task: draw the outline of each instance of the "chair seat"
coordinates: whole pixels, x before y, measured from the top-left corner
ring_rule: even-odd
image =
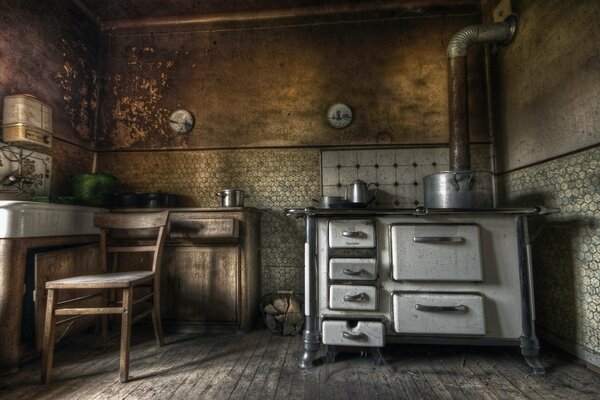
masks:
[[[46,289],[83,289],[87,288],[92,289],[124,288],[131,287],[146,281],[150,281],[154,276],[154,272],[150,271],[135,271],[131,272],[126,272],[110,273],[94,275],[79,276],[56,280],[46,282]]]

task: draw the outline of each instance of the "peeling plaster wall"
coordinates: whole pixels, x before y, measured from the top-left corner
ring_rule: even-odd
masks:
[[[98,140],[99,149],[207,148],[227,148],[386,144],[444,143],[448,141],[446,47],[453,34],[466,25],[479,22],[476,16],[462,16],[389,20],[384,21],[234,29],[200,29],[188,31],[143,33],[109,32],[107,38],[105,80]],[[471,137],[473,141],[489,141],[487,122],[481,48],[473,48],[469,70]],[[345,102],[354,109],[355,119],[351,126],[341,131],[327,127],[324,116],[327,108],[335,102]],[[196,125],[189,135],[175,135],[167,127],[169,113],[180,107],[189,109],[196,117]]]
[[[92,149],[94,145],[94,132],[97,108],[99,48],[100,44],[98,30],[89,24],[85,18],[77,12],[70,1],[64,0],[53,1],[35,0],[0,0],[0,99],[7,95],[28,93],[34,95],[51,106],[53,110],[53,125],[55,145],[51,152],[56,161],[53,172],[52,193],[58,195],[69,194],[68,174],[75,172],[91,170]],[[0,106],[0,120],[2,110]]]
[[[499,191],[503,204],[517,206],[541,204],[562,209],[559,215],[533,219],[531,227],[538,327],[544,339],[551,341],[595,365],[600,365],[600,252],[596,250],[600,244],[599,175],[600,151],[597,146],[600,142],[600,19],[600,2],[589,0],[556,1],[548,2],[521,0],[512,3],[520,18],[518,35],[514,43],[500,53],[499,63],[498,108],[500,144],[498,148],[501,170],[506,171],[499,178]]]
[[[120,191],[164,191],[182,195],[182,205],[210,207],[220,204],[214,193],[229,186],[250,192],[247,205],[270,208],[263,216],[261,227],[262,289],[265,294],[282,288],[303,291],[303,250],[304,234],[302,222],[283,216],[283,209],[309,206],[320,194],[319,147],[326,146],[448,143],[446,46],[453,34],[468,24],[479,22],[476,16],[462,16],[297,26],[151,33],[112,33],[106,40],[105,52],[107,61],[98,134],[98,170],[116,175]],[[489,144],[486,113],[482,48],[474,48],[469,60],[471,140]],[[355,119],[351,126],[343,130],[329,129],[324,120],[326,109],[335,102],[346,102],[353,108]],[[178,108],[188,108],[196,117],[196,125],[189,135],[176,135],[167,129],[168,114]]]

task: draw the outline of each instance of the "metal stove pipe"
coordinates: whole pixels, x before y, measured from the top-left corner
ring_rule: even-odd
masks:
[[[470,170],[470,165],[467,90],[467,82],[466,59],[468,47],[473,44],[480,43],[489,43],[508,44],[512,39],[516,30],[516,17],[510,16],[504,22],[484,25],[474,25],[466,27],[453,36],[447,48],[448,65],[449,117],[449,124],[450,170]]]

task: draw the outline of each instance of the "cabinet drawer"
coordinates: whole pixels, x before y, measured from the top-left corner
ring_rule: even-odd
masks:
[[[183,214],[173,214],[170,219],[169,241],[173,241],[190,240],[194,241],[205,240],[235,240],[240,236],[239,221],[233,218],[200,218]]]
[[[396,333],[411,334],[470,335],[485,335],[485,330],[484,298],[479,294],[452,294],[430,293],[394,293],[393,298],[393,307],[394,329]]]
[[[391,229],[391,244],[393,279],[398,280],[455,281],[479,281],[483,280],[480,232],[479,225],[447,225],[425,224],[414,224],[412,225],[394,225]]]
[[[330,345],[355,346],[380,347],[384,347],[385,331],[383,322],[364,321],[354,321],[350,322],[346,321],[326,321],[323,322],[322,331],[323,344]]]
[[[329,263],[329,278],[332,280],[375,280],[377,276],[377,263],[375,258],[357,258],[353,259],[339,258],[332,258]]]
[[[329,304],[331,309],[344,310],[366,310],[373,311],[377,309],[377,290],[375,286],[352,285],[331,285],[329,295],[330,295]]]
[[[375,225],[373,220],[333,220],[329,222],[329,248],[375,248]]]

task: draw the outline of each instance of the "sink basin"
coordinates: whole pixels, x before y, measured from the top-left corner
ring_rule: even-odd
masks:
[[[59,204],[54,204],[25,201],[0,200],[0,238],[16,238],[99,234],[99,230],[93,226],[93,212],[105,211],[105,209],[82,206]]]

